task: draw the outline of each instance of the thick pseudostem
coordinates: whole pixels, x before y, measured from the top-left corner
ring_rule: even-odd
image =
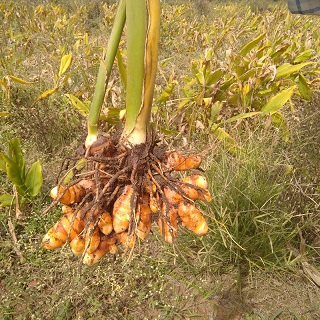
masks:
[[[119,243],[127,249],[133,249],[137,239],[144,240],[151,230],[152,223],[157,223],[159,232],[166,242],[173,243],[177,237],[179,223],[199,235],[207,234],[208,228],[207,222],[200,211],[195,205],[195,200],[211,201],[211,196],[207,189],[207,181],[199,172],[201,157],[193,155],[181,155],[175,151],[167,152],[165,146],[159,143],[154,134],[150,134],[146,143],[130,147],[122,145],[119,141],[120,134],[116,133],[112,136],[99,136],[98,140],[88,149],[80,148],[76,156],[65,159],[58,178],[57,185],[51,192],[54,202],[44,211],[47,212],[59,203],[63,204],[62,210],[65,215],[48,231],[43,240],[43,246],[47,249],[53,249],[58,248],[69,242],[74,255],[81,255],[84,263],[90,265],[99,261],[106,252],[116,253]],[[174,171],[198,170],[198,172],[186,177],[181,181],[175,177]],[[71,182],[66,183],[67,177],[71,178]]]

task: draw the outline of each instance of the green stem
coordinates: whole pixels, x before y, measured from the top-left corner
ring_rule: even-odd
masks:
[[[147,132],[149,126],[157,67],[158,55],[158,45],[160,34],[160,0],[143,0],[141,3],[141,12],[137,13],[136,20],[140,18],[140,22],[136,21],[141,27],[139,38],[141,42],[139,45],[139,65],[133,60],[133,64],[132,74],[128,71],[128,75],[138,88],[132,87],[130,94],[135,98],[133,105],[127,89],[127,117],[123,136],[126,140],[128,145],[134,145],[146,142]],[[142,52],[142,36],[144,36],[143,42],[144,52]],[[128,57],[130,51],[128,42]],[[144,11],[142,7],[142,2],[144,2]],[[142,28],[143,22],[147,23]],[[134,32],[135,38],[138,32]],[[129,69],[129,57],[128,59],[128,67]],[[128,9],[127,16],[129,13],[129,7]],[[143,16],[146,18],[142,20]],[[129,25],[128,30],[129,33]],[[128,85],[129,88],[129,80]]]
[[[135,128],[136,120],[142,105],[142,98],[144,74],[145,38],[146,40],[147,26],[147,15],[146,0],[127,0],[126,7],[127,31],[127,80],[126,103],[126,120],[124,130],[122,136],[124,140],[128,137]]]
[[[105,94],[112,68],[118,48],[121,37],[123,30],[126,18],[126,0],[120,0],[117,12],[112,30],[110,36],[108,43],[107,49],[104,60],[101,61],[99,68],[93,99],[91,105],[87,123],[88,133],[85,144],[87,148],[92,145],[93,142],[96,141],[98,134],[98,123]]]
[[[148,18],[149,16],[147,35],[145,51],[145,70],[144,81],[143,100],[143,104],[138,116],[137,119],[135,128],[131,136],[130,141],[133,143],[141,141],[140,143],[146,141],[147,131],[150,121],[152,106],[155,83],[156,74],[157,70],[158,56],[158,46],[160,35],[160,0],[147,0],[148,6]]]

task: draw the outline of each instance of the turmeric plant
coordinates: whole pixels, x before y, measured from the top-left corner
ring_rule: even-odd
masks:
[[[43,180],[42,177],[42,171],[41,164],[39,160],[35,162],[27,169],[26,166],[26,160],[23,153],[19,138],[14,138],[9,141],[7,154],[0,150],[0,171],[4,171],[11,182],[15,190],[14,194],[4,194],[0,195],[0,206],[10,206],[15,203],[23,203],[30,202],[32,198],[38,195],[41,189]]]
[[[158,226],[158,231],[166,242],[174,243],[178,235],[179,223],[199,235],[205,235],[208,231],[208,224],[201,211],[196,205],[195,201],[211,201],[211,196],[208,190],[208,184],[205,177],[196,172],[181,181],[175,176],[174,171],[198,170],[201,164],[201,157],[197,155],[181,155],[177,150],[170,150],[158,140],[156,132],[150,126],[151,111],[157,66],[158,48],[160,33],[160,0],[120,0],[118,9],[105,56],[100,66],[94,95],[88,117],[88,134],[82,149],[73,157],[66,159],[57,182],[57,186],[52,189],[51,195],[54,200],[45,212],[59,203],[65,204],[62,208],[64,215],[48,232],[43,239],[43,246],[47,249],[58,248],[69,242],[74,255],[81,255],[83,263],[90,265],[99,261],[108,252],[115,254],[120,244],[126,249],[133,249],[138,239],[144,240],[150,232],[154,221]],[[107,85],[125,23],[127,27],[126,39],[127,43],[126,113],[124,127],[107,133],[99,131],[98,121]]]

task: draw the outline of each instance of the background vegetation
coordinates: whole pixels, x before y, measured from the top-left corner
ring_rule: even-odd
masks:
[[[0,129],[1,152],[8,153],[8,142],[13,138],[20,138],[27,166],[41,160],[44,180],[40,194],[21,207],[24,219],[16,219],[15,206],[0,207],[0,319],[211,319],[316,319],[320,317],[319,290],[319,229],[320,207],[319,103],[320,43],[319,17],[291,16],[283,1],[163,1],[162,24],[158,78],[152,120],[161,137],[172,148],[176,147],[200,151],[205,159],[204,165],[214,199],[209,207],[204,207],[210,221],[210,233],[201,239],[183,229],[175,246],[165,245],[157,234],[152,235],[135,253],[130,262],[120,255],[103,259],[97,266],[81,268],[67,247],[50,253],[41,250],[41,240],[45,232],[57,219],[59,212],[48,215],[40,214],[50,201],[48,192],[53,186],[63,158],[72,154],[85,138],[85,111],[92,97],[98,65],[111,29],[115,11],[115,1],[17,1],[1,0],[0,5],[1,32],[0,63]],[[121,122],[117,116],[124,107],[124,87],[116,67],[104,105],[102,127],[106,130]],[[13,193],[13,186],[4,171],[0,171],[0,195]],[[72,62],[67,71],[58,75],[62,57],[72,53]],[[12,238],[11,220],[17,239]],[[123,63],[127,53],[122,45]]]

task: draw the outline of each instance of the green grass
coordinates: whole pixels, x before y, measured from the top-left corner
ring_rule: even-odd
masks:
[[[81,266],[68,247],[53,251],[46,251],[41,248],[42,237],[57,220],[61,212],[57,209],[47,215],[40,214],[50,202],[48,192],[54,184],[62,159],[71,154],[85,139],[85,118],[71,106],[64,94],[71,93],[83,101],[91,100],[99,60],[108,37],[114,15],[114,7],[95,1],[58,1],[48,4],[37,1],[1,1],[0,10],[2,29],[0,55],[0,81],[4,76],[12,75],[34,83],[24,85],[12,82],[10,86],[3,85],[0,90],[0,111],[10,112],[12,116],[0,119],[0,134],[1,148],[13,137],[20,137],[29,163],[41,158],[44,170],[44,184],[41,194],[24,211],[25,221],[14,220],[14,208],[0,208],[0,319],[206,319],[210,318],[227,319],[242,313],[243,319],[318,319],[320,308],[312,282],[301,276],[300,259],[291,249],[300,249],[301,235],[306,241],[306,257],[314,266],[319,260],[319,159],[318,148],[319,98],[317,82],[313,81],[315,96],[308,103],[296,93],[292,100],[295,111],[286,106],[281,110],[290,134],[288,143],[283,140],[282,129],[272,125],[270,119],[250,119],[221,126],[231,135],[233,140],[218,139],[207,127],[211,111],[195,100],[186,108],[178,109],[178,105],[189,91],[184,87],[194,76],[193,66],[202,64],[205,49],[214,48],[212,68],[223,67],[232,75],[232,63],[226,65],[226,50],[231,48],[236,54],[243,44],[257,37],[268,23],[278,21],[285,35],[291,33],[297,45],[293,48],[289,43],[279,60],[265,59],[271,63],[292,62],[298,54],[312,46],[314,50],[313,61],[319,65],[319,32],[313,29],[312,17],[287,17],[283,1],[279,4],[272,1],[250,1],[250,10],[244,2],[194,1],[190,4],[177,5],[170,1],[164,4],[159,72],[153,121],[166,130],[159,135],[171,145],[200,151],[207,149],[203,164],[214,200],[208,205],[200,205],[208,217],[210,233],[200,238],[181,228],[177,243],[173,246],[164,243],[155,230],[134,254],[130,262],[125,255],[107,256],[97,265],[90,267]],[[32,105],[41,93],[54,87],[61,57],[70,52],[74,55],[68,75],[69,79],[55,94]],[[123,87],[115,69],[112,89],[105,102],[109,108],[123,108]],[[230,117],[243,106],[227,98],[221,113],[215,121]],[[8,226],[8,214],[12,216],[19,248],[26,261],[20,263]],[[175,88],[164,103],[158,100],[172,73]],[[276,279],[286,288],[284,303],[274,303],[273,296],[280,291]],[[0,194],[12,191],[12,186],[0,171]],[[309,82],[317,77],[311,66],[305,72]],[[277,38],[277,32],[268,28],[266,42]],[[295,75],[284,80],[282,86],[298,81]],[[253,27],[240,34],[241,28],[252,23]],[[197,84],[193,93],[198,96],[202,88]],[[305,25],[314,30],[307,35]],[[297,295],[306,306],[298,304]],[[228,94],[238,93],[234,87]],[[221,30],[225,30],[225,36],[220,38]]]

